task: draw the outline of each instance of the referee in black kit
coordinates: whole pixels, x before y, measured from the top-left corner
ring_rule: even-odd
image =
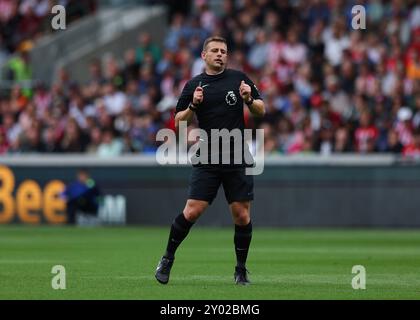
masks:
[[[171,269],[175,258],[175,252],[180,244],[184,240],[193,224],[213,201],[221,184],[224,190],[235,225],[234,243],[237,261],[234,274],[235,283],[245,285],[250,283],[247,276],[246,261],[252,235],[252,225],[250,217],[250,202],[253,198],[253,175],[245,175],[246,161],[242,161],[239,165],[235,162],[227,165],[223,163],[197,164],[193,165],[188,192],[188,198],[183,213],[179,214],[173,221],[166,250],[157,267],[155,277],[162,284],[168,284]],[[227,47],[226,40],[221,37],[211,37],[205,40],[201,56],[205,63],[205,71],[187,82],[178,101],[176,108],[175,124],[179,129],[179,121],[185,121],[190,122],[196,114],[200,128],[209,134],[212,129],[225,129],[230,130],[239,129],[242,133],[245,128],[243,104],[247,105],[254,116],[263,116],[265,112],[264,104],[254,83],[242,72],[226,68],[227,58]],[[211,153],[221,148],[214,148],[213,141],[208,147]],[[229,158],[233,159],[233,151],[230,143],[230,153]],[[241,144],[244,146],[243,135]]]

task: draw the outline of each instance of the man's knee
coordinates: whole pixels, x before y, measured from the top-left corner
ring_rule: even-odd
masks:
[[[240,202],[236,203],[232,203],[231,205],[231,209],[235,225],[247,225],[250,221],[250,206],[249,202],[239,203]]]
[[[192,199],[188,200],[184,209],[183,213],[186,219],[191,222],[195,222],[201,215],[209,204],[205,201],[197,200],[190,200]]]

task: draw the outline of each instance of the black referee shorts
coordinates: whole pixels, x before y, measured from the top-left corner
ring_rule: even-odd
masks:
[[[202,200],[207,201],[210,205],[215,198],[221,183],[223,186],[226,199],[229,204],[236,201],[249,201],[253,200],[253,175],[245,175],[245,168],[198,166],[194,166],[191,173],[188,194],[189,199]]]

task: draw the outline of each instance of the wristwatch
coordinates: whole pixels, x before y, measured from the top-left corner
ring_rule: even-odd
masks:
[[[191,101],[188,107],[189,109],[195,112],[196,110],[197,112],[198,106],[199,105],[197,105],[192,102]]]
[[[251,106],[253,104],[254,100],[255,99],[251,96],[249,101],[245,101],[245,103],[247,106]]]

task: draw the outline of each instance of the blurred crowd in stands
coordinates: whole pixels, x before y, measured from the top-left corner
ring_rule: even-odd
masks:
[[[69,70],[61,69],[57,80],[50,88],[40,82],[30,93],[17,84],[0,101],[0,153],[41,152],[81,152],[109,156],[125,153],[153,153],[157,150],[156,133],[161,128],[174,128],[173,116],[177,98],[186,82],[204,70],[200,55],[204,39],[211,35],[224,36],[228,41],[229,67],[245,71],[256,84],[265,102],[267,112],[263,118],[252,118],[247,111],[245,117],[248,128],[264,128],[265,152],[271,154],[319,153],[323,154],[353,152],[358,153],[391,153],[420,157],[420,5],[415,1],[394,0],[390,1],[300,0],[219,0],[220,10],[213,10],[212,1],[196,0],[187,9],[171,11],[167,33],[163,43],[154,42],[149,32],[139,34],[138,43],[121,57],[109,55],[100,56],[90,64],[85,83],[72,82]],[[0,61],[15,51],[21,59],[26,56],[25,39],[29,36],[32,40],[40,30],[50,1],[36,0],[11,1],[0,0]],[[352,25],[352,7],[360,3],[366,8],[366,29],[353,30]],[[25,64],[15,67],[9,60],[10,70],[15,79],[25,78]]]
[[[23,45],[29,41],[36,41],[36,39],[45,34],[54,31],[51,27],[51,17],[52,19],[51,8],[55,5],[62,5],[66,10],[66,22],[70,23],[86,15],[90,14],[96,10],[96,0],[85,0],[83,1],[71,0],[0,0],[0,62],[5,59],[7,55],[21,49]]]

